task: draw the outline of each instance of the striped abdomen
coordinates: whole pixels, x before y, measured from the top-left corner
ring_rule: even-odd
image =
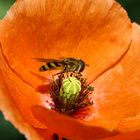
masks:
[[[39,70],[42,71],[50,70],[54,70],[57,69],[55,70],[60,69],[64,69],[64,65],[59,62],[49,62],[45,64],[46,65],[41,66]]]

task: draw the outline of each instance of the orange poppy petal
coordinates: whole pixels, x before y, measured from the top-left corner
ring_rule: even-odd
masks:
[[[22,0],[16,2],[2,21],[0,29],[1,34],[0,36],[2,47],[3,53],[11,67],[16,73],[19,76],[25,81],[34,87],[41,83],[40,79],[32,74],[33,73],[40,74],[37,69],[40,67],[41,63],[34,60],[32,58],[40,57],[51,58],[69,57],[80,58],[84,60],[90,66],[86,68],[85,75],[88,79],[93,80],[102,73],[110,67],[114,65],[123,55],[127,50],[130,43],[131,37],[131,24],[125,12],[121,7],[121,6],[112,0],[100,1],[102,0],[78,0],[74,1],[68,0],[55,1],[49,0],[48,1],[40,0],[31,1],[27,0]]]
[[[136,130],[140,129],[140,56],[139,58],[140,50],[140,38],[139,40],[140,32],[140,28],[137,24],[133,24],[133,40],[131,45],[126,55],[122,58],[117,65],[98,78],[94,83],[95,89],[93,97],[95,102],[96,114],[96,115],[103,123],[106,127],[106,128],[114,130],[115,129],[121,132],[135,131]],[[94,123],[94,118],[93,121]]]
[[[79,140],[83,140],[87,139],[89,140],[93,140],[93,137],[95,140],[97,139],[114,135],[118,133],[117,131],[108,131],[102,128],[97,126],[93,126],[88,123],[78,120],[68,117],[64,115],[51,110],[49,110],[43,107],[39,106],[35,106],[33,109],[34,115],[42,122],[48,126],[49,130],[53,132],[54,133],[59,134],[60,137],[66,137],[66,138],[74,140],[74,139]]]
[[[25,121],[22,117],[20,112],[19,111],[16,107],[16,106],[12,100],[9,96],[5,96],[6,92],[7,94],[8,92],[3,80],[2,75],[0,75],[0,83],[1,87],[0,92],[0,111],[2,111],[6,119],[7,120],[9,121],[16,126],[16,127],[21,133],[25,134],[26,138],[29,140],[42,140],[41,136],[37,133],[39,132],[37,131],[31,126],[26,122]]]
[[[102,139],[103,140],[139,140],[140,138],[140,130],[137,130],[137,131],[125,133],[124,134],[120,134],[116,136],[108,138]]]
[[[39,74],[38,70],[40,63],[33,60],[32,58],[37,57],[55,58],[64,57],[77,57],[82,59],[91,66],[85,71],[85,75],[93,80],[94,79],[116,63],[126,52],[130,43],[131,37],[131,24],[125,12],[118,4],[111,0],[106,1],[94,0],[89,2],[82,0],[73,1],[69,0],[53,1],[36,0],[32,1],[26,0],[21,1],[17,1],[0,24],[0,43],[1,41],[0,62],[1,66],[0,69],[3,76],[3,80],[6,84],[9,92],[4,93],[12,99],[13,99],[23,117],[27,122],[35,127],[44,128],[44,125],[37,121],[31,112],[31,108],[35,105],[45,105],[46,99],[44,95],[39,95],[34,89],[42,83],[42,82],[39,78],[33,75]],[[105,132],[101,128],[98,132],[102,132],[103,136],[112,135],[112,133]],[[84,125],[81,129],[87,131],[87,129]],[[77,127],[82,126],[79,123]],[[93,126],[90,130],[94,130]],[[117,22],[113,19],[116,18]]]
[[[1,81],[6,84],[7,89],[3,94],[6,96],[11,98],[11,102],[13,102],[15,103],[17,108],[19,109],[21,114],[26,121],[30,124],[36,127],[44,127],[44,125],[37,121],[32,114],[31,109],[32,106],[39,104],[45,105],[46,103],[46,98],[42,95],[41,95],[34,90],[36,89],[33,88],[22,80],[22,79],[17,76],[15,72],[11,70],[10,66],[6,60],[5,59],[1,50],[1,45],[0,48],[0,62],[1,66],[0,69],[1,73],[0,73],[2,76]],[[2,88],[2,83],[1,86]]]
[[[140,51],[140,41],[138,37],[140,36],[140,27],[134,23],[133,28],[133,41],[126,55],[121,59],[117,65],[98,78],[93,84],[95,88],[94,97],[96,112],[93,117],[93,120],[87,122],[73,119],[53,111],[50,111],[40,106],[35,106],[33,109],[34,115],[52,131],[59,134],[60,136],[64,136],[70,139],[74,139],[81,140],[87,139],[89,140],[101,138],[110,137],[111,135],[117,135],[121,138],[129,138],[124,134],[119,135],[120,132],[134,131],[140,128],[140,113],[140,104],[139,102],[140,98],[139,94],[140,88],[140,75],[139,71],[140,65],[139,55]],[[136,137],[140,136],[137,133]],[[118,137],[116,136],[116,140]]]
[[[0,46],[0,65],[1,63],[0,72],[0,89],[1,87],[0,96],[1,101],[0,104],[0,110],[4,113],[5,117],[9,120],[22,132],[30,139],[30,137],[34,139],[35,136],[37,140],[40,137],[34,129],[30,125],[31,125],[35,127],[44,128],[46,128],[46,126],[45,126],[36,120],[33,115],[30,108],[35,105],[38,104],[45,104],[45,97],[40,96],[38,93],[35,93],[34,89],[29,85],[26,83],[19,77],[14,72],[11,68],[3,54],[1,47],[1,43]],[[0,23],[1,25],[1,21],[0,19]],[[29,125],[28,125],[28,123],[31,124]]]

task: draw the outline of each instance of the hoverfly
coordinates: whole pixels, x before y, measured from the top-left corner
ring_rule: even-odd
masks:
[[[77,72],[79,73],[83,71],[86,65],[88,66],[83,60],[74,58],[70,58],[56,59],[50,59],[38,58],[34,58],[41,62],[45,62],[46,64],[41,66],[39,69],[39,71],[55,70],[62,70],[62,72]]]

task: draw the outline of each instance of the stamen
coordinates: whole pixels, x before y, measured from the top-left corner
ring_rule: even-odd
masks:
[[[61,73],[57,75],[54,77],[52,78],[54,79],[52,83],[51,81],[50,88],[50,95],[54,103],[53,107],[52,105],[52,109],[53,109],[60,112],[64,113],[68,115],[75,115],[77,112],[82,111],[86,109],[88,109],[89,106],[93,105],[93,101],[89,98],[89,95],[93,92],[94,88],[88,84],[86,79],[83,78],[81,73],[71,72],[72,73],[64,72],[66,73]]]

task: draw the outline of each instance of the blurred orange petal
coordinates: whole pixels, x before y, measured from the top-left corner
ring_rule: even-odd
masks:
[[[140,130],[136,130],[138,131],[131,132],[120,134],[116,136],[108,138],[102,139],[103,140],[139,140],[140,138]]]

